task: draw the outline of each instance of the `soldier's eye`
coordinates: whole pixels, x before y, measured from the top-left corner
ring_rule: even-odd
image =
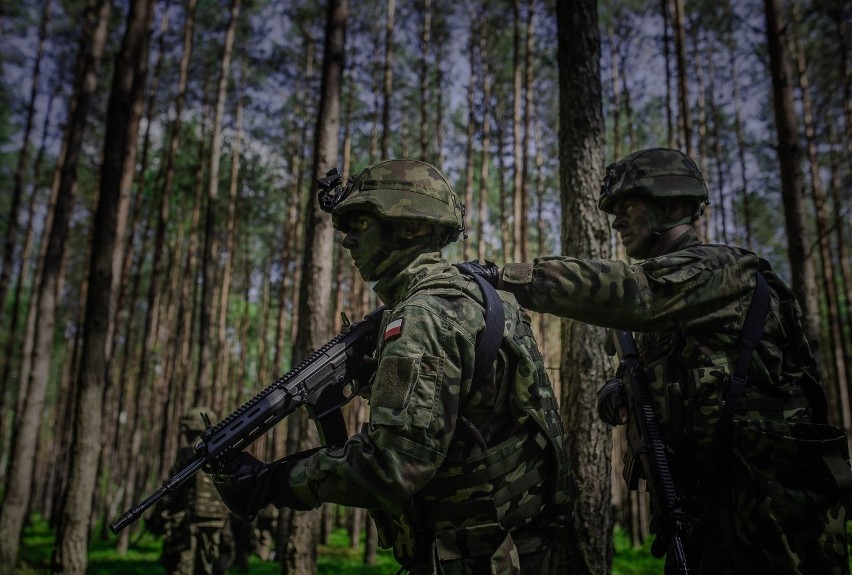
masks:
[[[613,212],[616,217],[625,217],[629,216],[636,206],[636,202],[628,200],[616,204],[613,209]]]
[[[364,216],[356,217],[351,223],[349,228],[353,231],[364,231],[370,228],[372,224],[372,220],[368,217]]]

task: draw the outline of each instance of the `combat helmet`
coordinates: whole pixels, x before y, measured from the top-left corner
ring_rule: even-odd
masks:
[[[201,415],[202,413],[206,414],[207,418],[212,421],[216,420],[215,414],[205,406],[197,406],[188,409],[180,419],[179,423],[181,432],[186,433],[200,432],[205,430],[206,426]]]
[[[651,148],[632,153],[618,162],[608,165],[602,185],[598,206],[602,211],[612,214],[617,200],[629,197],[646,197],[658,199],[675,198],[685,198],[695,200],[696,211],[692,218],[693,221],[699,217],[709,202],[709,194],[700,170],[690,158],[678,150],[663,148]]]
[[[393,159],[379,162],[364,169],[344,186],[324,187],[320,180],[319,200],[323,210],[331,212],[334,226],[339,229],[342,215],[358,210],[370,211],[386,221],[420,221],[435,225],[438,232],[437,243],[441,248],[456,240],[464,230],[464,208],[450,183],[437,168],[423,161],[406,159]]]

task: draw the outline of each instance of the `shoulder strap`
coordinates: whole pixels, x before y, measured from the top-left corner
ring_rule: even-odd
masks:
[[[472,277],[476,281],[482,291],[485,303],[485,329],[478,335],[475,356],[476,354],[472,387],[478,387],[480,381],[488,372],[498,353],[502,338],[505,323],[504,308],[503,303],[493,286],[480,276],[473,273]]]
[[[769,310],[770,292],[767,284],[762,274],[758,272],[756,276],[756,286],[754,295],[745,319],[741,334],[741,348],[730,384],[717,426],[717,445],[721,446],[728,434],[735,411],[743,392],[748,376],[748,369],[751,362],[752,354],[762,338],[766,319]]]
[[[456,266],[461,272],[475,280],[483,294],[485,315],[485,328],[477,336],[477,341],[475,351],[474,371],[471,384],[471,392],[477,390],[488,373],[497,356],[501,344],[505,321],[505,315],[503,303],[493,286],[483,278],[469,271],[462,267]],[[461,429],[465,430],[483,449],[487,449],[488,445],[480,429],[464,416],[464,402],[459,408],[458,422]]]
[[[716,435],[712,455],[705,463],[696,488],[696,492],[692,498],[690,507],[696,516],[703,514],[706,503],[704,497],[715,481],[715,475],[719,467],[718,462],[722,461],[725,449],[728,445],[728,439],[735,412],[745,386],[752,354],[762,338],[766,318],[768,314],[770,299],[769,286],[759,271],[756,276],[756,285],[754,294],[741,331],[741,348],[728,391],[716,427]]]

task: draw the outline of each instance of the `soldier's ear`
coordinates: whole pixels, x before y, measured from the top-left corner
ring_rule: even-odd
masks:
[[[679,220],[687,216],[692,214],[688,202],[678,199],[673,199],[662,203],[662,210],[665,217],[666,221],[674,221]]]

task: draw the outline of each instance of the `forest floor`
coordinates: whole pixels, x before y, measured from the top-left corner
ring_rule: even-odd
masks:
[[[163,571],[158,562],[162,540],[144,532],[133,539],[128,553],[120,555],[114,550],[114,540],[95,537],[89,553],[88,575],[161,575]],[[328,545],[321,545],[318,549],[318,575],[395,575],[399,567],[389,550],[378,550],[376,565],[370,566],[363,563],[363,544],[355,548],[348,546],[348,535],[345,530],[341,529],[332,534]],[[53,536],[46,521],[39,518],[34,518],[24,532],[18,563],[12,575],[40,575],[50,573],[50,562],[53,546]],[[662,560],[651,557],[648,543],[641,547],[632,547],[625,533],[616,529],[614,540],[615,548],[612,575],[656,575],[662,573]],[[226,575],[277,575],[281,570],[277,562],[263,561],[256,556],[251,556],[248,571],[232,567]],[[846,527],[852,535],[852,521]],[[852,558],[849,567],[852,571]]]

